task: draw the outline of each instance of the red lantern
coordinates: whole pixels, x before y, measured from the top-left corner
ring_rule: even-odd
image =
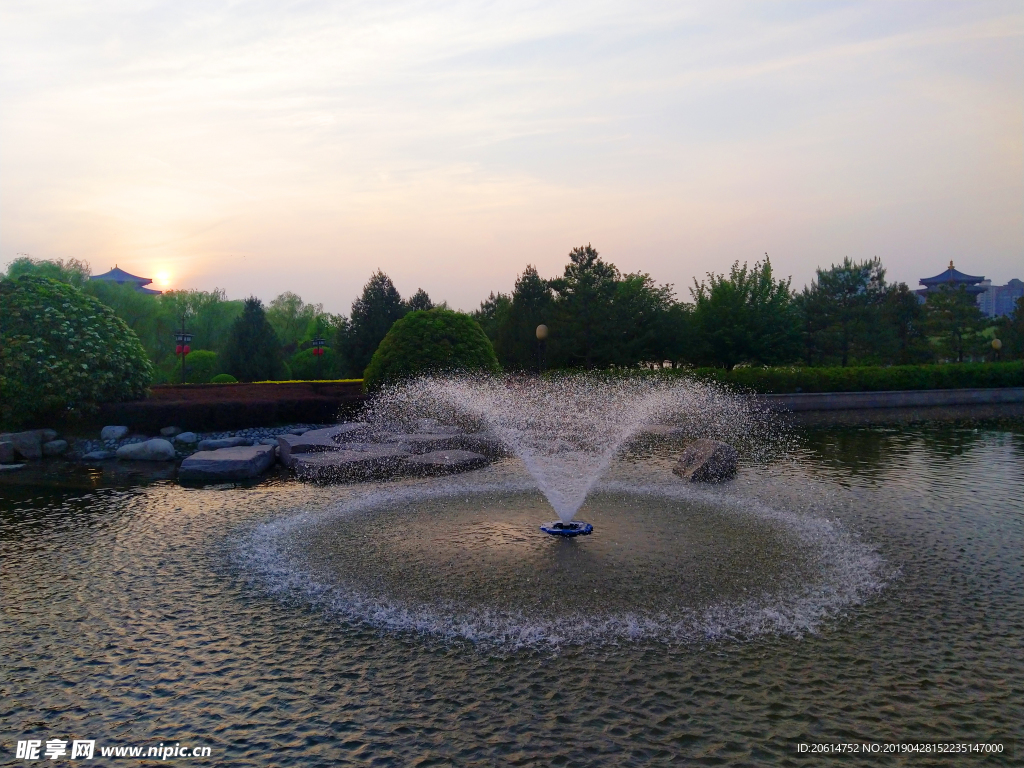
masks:
[[[187,345],[185,345],[183,349],[184,355],[186,355],[190,353],[190,347]]]
[[[175,355],[179,355],[181,354],[183,349],[182,344],[181,346],[180,344],[176,346]]]

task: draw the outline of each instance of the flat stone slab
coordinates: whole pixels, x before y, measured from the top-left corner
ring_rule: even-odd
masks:
[[[230,438],[211,439],[203,440],[198,443],[197,451],[212,451],[225,448],[244,446],[251,446],[253,442],[252,438],[238,437],[228,437]]]
[[[441,450],[453,450],[462,447],[462,441],[465,436],[461,434],[421,433],[411,434],[390,434],[385,439],[386,443],[398,444],[406,448],[408,452],[421,454]]]
[[[259,476],[268,470],[275,460],[275,447],[266,445],[228,447],[210,451],[200,451],[184,459],[178,473],[179,480],[190,481],[220,481],[250,479]]]
[[[159,438],[154,438],[147,441],[120,446],[116,453],[118,459],[124,460],[147,461],[167,461],[175,459],[175,449],[169,441]]]
[[[403,462],[403,467],[411,472],[421,474],[447,474],[471,470],[485,465],[489,462],[483,454],[462,450],[448,450],[446,451],[435,451],[408,457]]]
[[[392,473],[399,468],[403,459],[409,456],[408,452],[394,445],[364,445],[358,450],[345,450],[303,454],[295,456],[292,466],[297,476],[301,479],[319,481],[354,480],[371,479]]]
[[[100,461],[109,460],[117,458],[117,452],[105,450],[98,450],[87,453],[82,456],[82,461]]]
[[[288,467],[292,467],[297,457],[309,453],[319,453],[344,450],[342,446],[329,435],[316,435],[308,436],[313,432],[307,432],[302,435],[284,434],[278,436],[277,440],[280,462]]]
[[[683,452],[672,472],[691,482],[721,482],[735,475],[737,467],[738,452],[731,446],[723,442],[707,439],[699,439],[690,444]]]
[[[301,436],[308,439],[330,438],[337,442],[347,442],[365,437],[368,433],[370,428],[369,424],[361,422],[348,422],[324,428],[305,431]]]

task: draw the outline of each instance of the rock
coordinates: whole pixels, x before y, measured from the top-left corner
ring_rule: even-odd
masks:
[[[174,426],[171,426],[160,429],[160,435],[167,438],[174,437],[182,433],[182,429],[178,427]]]
[[[16,453],[25,459],[33,460],[42,458],[42,437],[41,430],[32,430],[18,433],[9,433],[0,437],[5,442],[11,443]]]
[[[12,464],[15,460],[15,450],[13,442],[9,441],[0,442],[0,464]]]
[[[363,445],[360,450],[346,450],[301,454],[293,457],[292,466],[300,479],[324,481],[372,479],[395,471],[409,454],[394,445]]]
[[[487,432],[459,435],[455,441],[457,448],[481,454],[492,459],[511,455],[511,451],[503,442]]]
[[[174,439],[176,443],[187,444],[192,444],[197,442],[198,438],[194,432],[183,432],[176,435]]]
[[[721,482],[736,474],[738,453],[735,448],[725,443],[708,439],[699,439],[690,444],[683,452],[673,470],[674,473],[691,482]]]
[[[160,438],[154,438],[146,441],[122,446],[116,451],[117,458],[124,460],[149,461],[166,461],[175,459],[175,451],[173,445],[167,440]]]
[[[260,445],[268,445],[276,447],[278,446],[278,439],[273,437],[269,437],[267,438],[262,438],[259,442]]]
[[[226,438],[201,440],[196,448],[200,451],[211,451],[226,448],[245,446],[250,446],[254,443],[251,438],[241,437],[230,437]]]
[[[318,453],[343,450],[343,446],[336,442],[330,434],[315,435],[314,432],[325,432],[329,430],[308,431],[302,435],[288,434],[279,435],[277,439],[280,460],[285,466],[292,467],[295,456],[310,453]]]
[[[58,434],[55,430],[49,429],[43,429],[39,430],[35,430],[40,433],[40,438],[42,443],[52,442],[58,438]]]
[[[384,442],[391,443],[397,443],[407,448],[409,452],[419,454],[442,450],[454,450],[461,447],[464,435],[456,434],[424,433],[418,434],[393,434],[386,437]]]
[[[17,470],[27,466],[21,462],[16,464],[0,464],[0,471],[4,471]]]
[[[275,462],[275,447],[267,445],[254,445],[223,448],[212,451],[201,451],[193,454],[184,460],[179,469],[178,480],[193,481],[218,481],[247,479],[256,477],[265,472]]]
[[[57,456],[66,452],[68,448],[68,443],[64,440],[56,439],[46,442],[42,445],[42,451],[45,456]]]
[[[424,418],[416,421],[415,426],[416,433],[423,433],[449,435],[460,434],[462,430],[454,426],[440,424],[436,419],[428,418]]]
[[[100,434],[101,440],[119,440],[126,436],[129,432],[129,428],[126,426],[107,426],[102,429]]]
[[[82,456],[82,461],[102,461],[116,458],[117,454],[113,451],[97,450],[87,453]]]
[[[483,466],[488,463],[486,457],[478,453],[461,450],[451,450],[449,451],[435,451],[409,457],[404,460],[403,467],[416,474],[446,474],[470,470]]]

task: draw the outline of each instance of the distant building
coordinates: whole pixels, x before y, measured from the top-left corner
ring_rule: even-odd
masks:
[[[161,291],[145,287],[151,283],[153,279],[136,276],[121,270],[115,265],[116,267],[101,275],[90,276],[90,280],[103,280],[113,282],[122,285],[127,284],[132,286],[141,293],[152,295],[158,295],[162,293]]]
[[[978,296],[978,304],[984,314],[990,317],[1008,316],[1014,312],[1017,300],[1024,296],[1024,282],[1018,279],[1010,279],[1006,285],[1000,286],[992,286],[989,281],[985,281],[988,285],[987,290]]]
[[[938,275],[928,278],[922,278],[919,282],[924,287],[916,291],[920,301],[925,301],[928,294],[947,287],[954,290],[963,287],[968,294],[975,295],[977,303],[983,314],[990,317],[1009,315],[1014,311],[1016,302],[1024,293],[1024,282],[1018,279],[1011,279],[1006,286],[993,286],[990,281],[981,276],[968,275],[956,270],[951,259],[948,269]]]

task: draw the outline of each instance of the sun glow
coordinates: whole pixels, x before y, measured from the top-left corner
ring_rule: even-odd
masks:
[[[169,273],[165,271],[157,272],[154,279],[155,283],[164,288],[168,287],[171,282],[171,277]]]

